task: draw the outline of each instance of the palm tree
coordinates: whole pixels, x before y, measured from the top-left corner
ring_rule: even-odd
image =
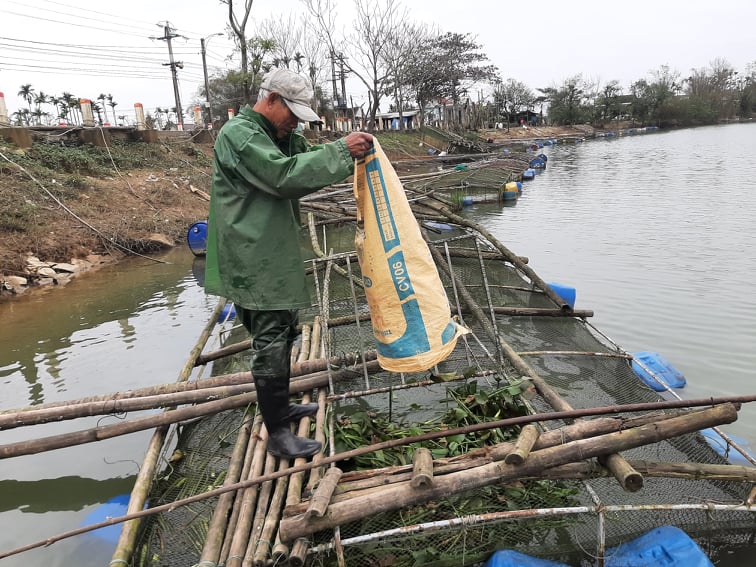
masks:
[[[63,109],[61,115],[66,117],[71,114],[72,123],[75,120],[75,113],[72,112],[77,103],[76,99],[73,94],[68,92],[64,92],[61,96]]]
[[[303,62],[305,58],[305,56],[300,52],[296,52],[293,57],[293,61],[294,61],[297,67],[297,73],[301,73],[301,71],[303,67]]]
[[[109,93],[107,96],[108,101],[108,105],[111,107],[112,111],[113,121],[113,125],[115,126],[117,121],[116,117],[115,108],[116,107],[118,103],[113,100],[113,96]],[[106,119],[107,121],[107,116]]]
[[[19,109],[18,111],[14,112],[11,116],[15,118],[15,125],[22,126],[26,125],[27,127],[29,124],[29,117],[30,111],[27,109]]]
[[[17,94],[26,101],[28,105],[28,110],[31,114],[31,106],[35,92],[31,84],[21,85],[20,90]]]
[[[40,91],[34,98],[35,108],[35,112],[32,114],[38,118],[37,123],[41,125],[41,118],[42,114],[41,107],[42,104],[46,104],[48,101],[48,96],[44,92]]]
[[[101,93],[96,98],[102,103],[101,106],[103,110],[105,113],[105,122],[107,122],[108,121],[107,112],[105,108],[105,101],[108,95]],[[93,107],[94,109],[94,104]]]
[[[51,95],[49,98],[49,102],[55,107],[56,117],[58,124],[61,122],[61,110],[60,106],[63,100],[55,95]]]
[[[100,105],[99,103],[92,103],[91,106],[92,110],[97,116],[98,122],[101,127],[103,124],[102,112],[103,110]]]

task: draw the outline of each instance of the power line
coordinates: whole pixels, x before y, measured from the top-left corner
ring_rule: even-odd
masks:
[[[110,29],[92,26],[84,24],[80,24],[69,22],[60,22],[62,21],[48,18],[15,12],[8,10],[0,10],[0,12],[6,13],[12,15],[28,18],[38,21],[44,21],[71,26],[80,27],[100,31],[125,35],[129,35],[137,37],[142,36],[147,32],[140,33],[136,32],[130,33],[114,29]]]

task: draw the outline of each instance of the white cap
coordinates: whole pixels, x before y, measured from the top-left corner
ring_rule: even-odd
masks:
[[[261,89],[279,94],[291,111],[301,120],[307,122],[321,122],[320,118],[312,109],[310,105],[313,97],[313,92],[307,80],[291,70],[284,68],[275,68],[265,75],[261,85]]]

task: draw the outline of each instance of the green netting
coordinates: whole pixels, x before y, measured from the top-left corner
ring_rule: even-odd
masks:
[[[361,364],[361,354],[374,349],[364,292],[347,277],[359,278],[359,268],[349,250],[349,239],[336,232],[328,238],[329,258],[309,261],[319,303],[301,313],[301,321],[330,320],[323,344],[330,356],[355,359],[357,364],[330,366],[332,372],[346,375],[326,386],[329,396],[326,431],[331,439],[339,421],[363,413],[404,428],[440,417],[451,408],[450,390],[473,383],[482,391],[491,391],[521,378],[502,354],[497,337],[489,336],[463,298],[462,290],[471,296],[500,339],[512,347],[571,407],[580,408],[663,400],[662,396],[645,385],[634,373],[626,354],[580,317],[513,315],[500,308],[535,308],[559,310],[547,295],[497,254],[493,246],[473,234],[457,230],[432,243],[450,261],[455,282],[442,269],[442,278],[455,313],[473,330],[441,365],[425,373],[399,375],[380,371],[368,373]],[[684,529],[714,555],[729,552],[754,533],[754,516],[748,511],[701,508],[702,504],[741,505],[751,486],[734,482],[649,478],[638,493],[624,492],[613,478],[600,478],[587,481],[511,481],[453,494],[380,515],[367,510],[359,520],[313,534],[305,561],[313,565],[385,566],[470,565],[483,561],[496,550],[507,548],[576,564],[592,564],[603,542],[608,547],[627,541],[654,527],[671,523]],[[238,411],[210,417],[182,427],[176,444],[183,457],[163,468],[150,503],[168,502],[222,484],[244,411]],[[146,523],[139,554],[139,565],[191,565],[197,563],[216,500],[207,500],[166,513]],[[622,453],[626,458],[651,461],[722,464],[726,462],[696,433]],[[215,367],[214,374],[247,368],[244,353]],[[468,377],[457,382],[436,382],[416,388],[412,384],[450,374]],[[533,411],[552,411],[546,402],[538,396],[526,402]],[[598,506],[624,505],[636,507],[599,513]],[[289,555],[290,547],[266,558],[280,562]],[[301,496],[306,498],[316,482],[305,480]],[[546,510],[539,515],[511,516],[515,511]],[[222,558],[220,564],[239,565],[242,558]],[[274,513],[258,501],[259,515]],[[339,463],[344,470],[354,468],[355,462]],[[237,331],[230,340],[242,340]]]

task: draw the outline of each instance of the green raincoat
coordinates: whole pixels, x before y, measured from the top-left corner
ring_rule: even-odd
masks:
[[[309,147],[305,138],[298,134],[291,134],[278,142],[275,137],[275,128],[265,117],[247,106],[221,129],[214,146],[215,158],[208,225],[205,282],[206,293],[222,296],[247,309],[260,310],[296,309],[311,305],[299,243],[300,225],[298,199],[330,184],[342,181],[353,172],[354,162],[343,139],[318,146]]]

